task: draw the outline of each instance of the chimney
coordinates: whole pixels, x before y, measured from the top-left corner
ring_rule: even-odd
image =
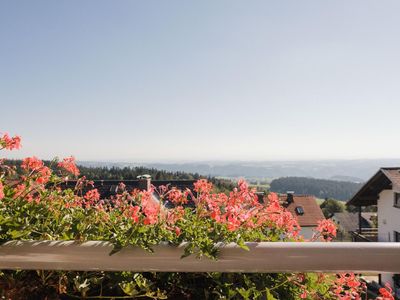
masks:
[[[259,203],[263,204],[264,202],[265,192],[256,192],[257,199]]]
[[[143,174],[145,175],[141,175],[137,176],[137,178],[139,181],[139,189],[142,190],[150,190],[151,184],[151,175],[147,174]]]
[[[287,204],[290,204],[294,202],[293,195],[294,197],[294,191],[287,191],[287,201],[286,199]]]

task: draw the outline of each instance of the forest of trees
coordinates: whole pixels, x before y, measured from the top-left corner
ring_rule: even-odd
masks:
[[[126,167],[122,168],[116,167],[86,167],[78,165],[81,175],[85,176],[89,179],[94,180],[112,180],[136,180],[138,175],[148,174],[152,176],[152,180],[195,180],[201,177],[199,174],[195,173],[196,174],[181,172],[170,172],[153,168],[139,167]]]
[[[139,175],[147,174],[151,175],[152,180],[196,180],[202,178],[206,178],[214,184],[215,190],[217,192],[223,192],[230,191],[234,188],[234,184],[232,181],[223,179],[218,179],[214,177],[204,177],[196,173],[176,172],[171,172],[163,170],[159,170],[154,168],[138,167],[126,167],[122,168],[116,167],[90,167],[78,166],[82,176],[86,176],[88,179],[95,180],[136,180]]]
[[[307,194],[316,196],[318,198],[331,198],[346,201],[352,197],[360,188],[362,184],[360,183],[349,182],[321,179],[310,178],[304,177],[284,177],[273,180],[270,185],[270,190],[274,192],[284,193],[288,191],[293,191],[297,194]]]
[[[202,178],[206,178],[213,183],[216,192],[224,192],[231,191],[235,185],[232,181],[224,179],[218,179],[214,177],[209,177],[201,176],[197,173],[173,172],[144,167],[126,167],[122,168],[116,167],[89,167],[78,165],[81,176],[86,176],[87,179],[94,180],[136,180],[137,176],[147,174],[151,175],[152,180],[196,180]],[[22,162],[21,160],[8,160],[6,164],[16,166],[18,170]],[[49,161],[44,161],[45,165],[51,167],[55,167],[56,164]]]

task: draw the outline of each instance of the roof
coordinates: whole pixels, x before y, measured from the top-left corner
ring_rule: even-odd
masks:
[[[358,213],[342,212],[338,213],[335,213],[332,217],[332,218],[338,225],[340,227],[345,231],[349,232],[350,231],[355,231],[359,229],[358,217]],[[373,227],[373,223],[371,219],[372,217],[378,215],[375,213],[368,213],[366,212],[361,214],[362,217],[361,222],[361,227],[364,228],[371,228]]]
[[[287,195],[279,195],[280,200],[286,202],[286,209],[292,213],[296,217],[298,222],[301,227],[314,227],[318,225],[318,221],[325,219],[321,209],[317,203],[315,197],[311,195],[293,195],[293,202],[287,203]],[[298,214],[296,211],[296,207],[302,207],[304,211],[304,214]]]
[[[120,183],[123,183],[125,186],[125,190],[129,192],[133,191],[135,189],[143,190],[147,187],[144,185],[142,180],[94,180],[93,182],[94,186],[87,186],[83,188],[83,194],[92,189],[97,189],[100,195],[100,199],[109,199],[113,196],[121,192],[119,188]],[[182,190],[188,188],[192,190],[195,180],[152,180],[150,184],[157,188],[161,186],[166,186],[175,187]],[[68,181],[62,185],[62,188],[74,188],[77,182],[78,181],[72,180]]]
[[[376,205],[378,200],[379,194],[382,190],[395,188],[396,189],[400,189],[400,167],[392,167],[388,168],[383,168],[379,169],[377,173],[371,177],[351,199],[347,203],[347,205],[361,206],[365,206]]]

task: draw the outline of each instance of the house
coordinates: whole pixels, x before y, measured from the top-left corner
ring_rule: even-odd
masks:
[[[301,228],[301,232],[300,233],[304,238],[309,239],[313,236],[314,230],[318,225],[318,221],[325,219],[322,211],[317,202],[315,197],[311,195],[297,195],[292,192],[287,192],[287,194],[279,195],[280,200],[283,206],[295,216]]]
[[[400,242],[400,167],[392,168],[382,168],[365,183],[361,188],[346,204],[358,207],[359,211],[359,235],[362,236],[361,212],[362,208],[366,206],[377,205],[378,227],[377,242]],[[387,274],[382,274],[381,279],[383,283],[387,282],[396,284],[399,288],[400,286],[399,275]]]
[[[338,230],[338,240],[344,241],[345,240],[350,240],[354,238],[354,234],[359,228],[359,218],[358,213],[344,212],[338,212],[333,214],[330,218],[337,224]],[[361,217],[361,227],[364,233],[370,232],[368,237],[372,240],[376,240],[375,238],[376,232],[375,223],[377,219],[377,214],[373,212],[362,212]]]

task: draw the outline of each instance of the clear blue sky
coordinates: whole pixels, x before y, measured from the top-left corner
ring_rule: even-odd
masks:
[[[5,1],[0,1],[0,131],[22,135],[25,148],[15,156],[37,155],[44,158],[74,154],[78,160],[151,161],[173,160],[278,159],[365,158],[400,157],[400,1],[347,1],[231,1],[98,1]]]

